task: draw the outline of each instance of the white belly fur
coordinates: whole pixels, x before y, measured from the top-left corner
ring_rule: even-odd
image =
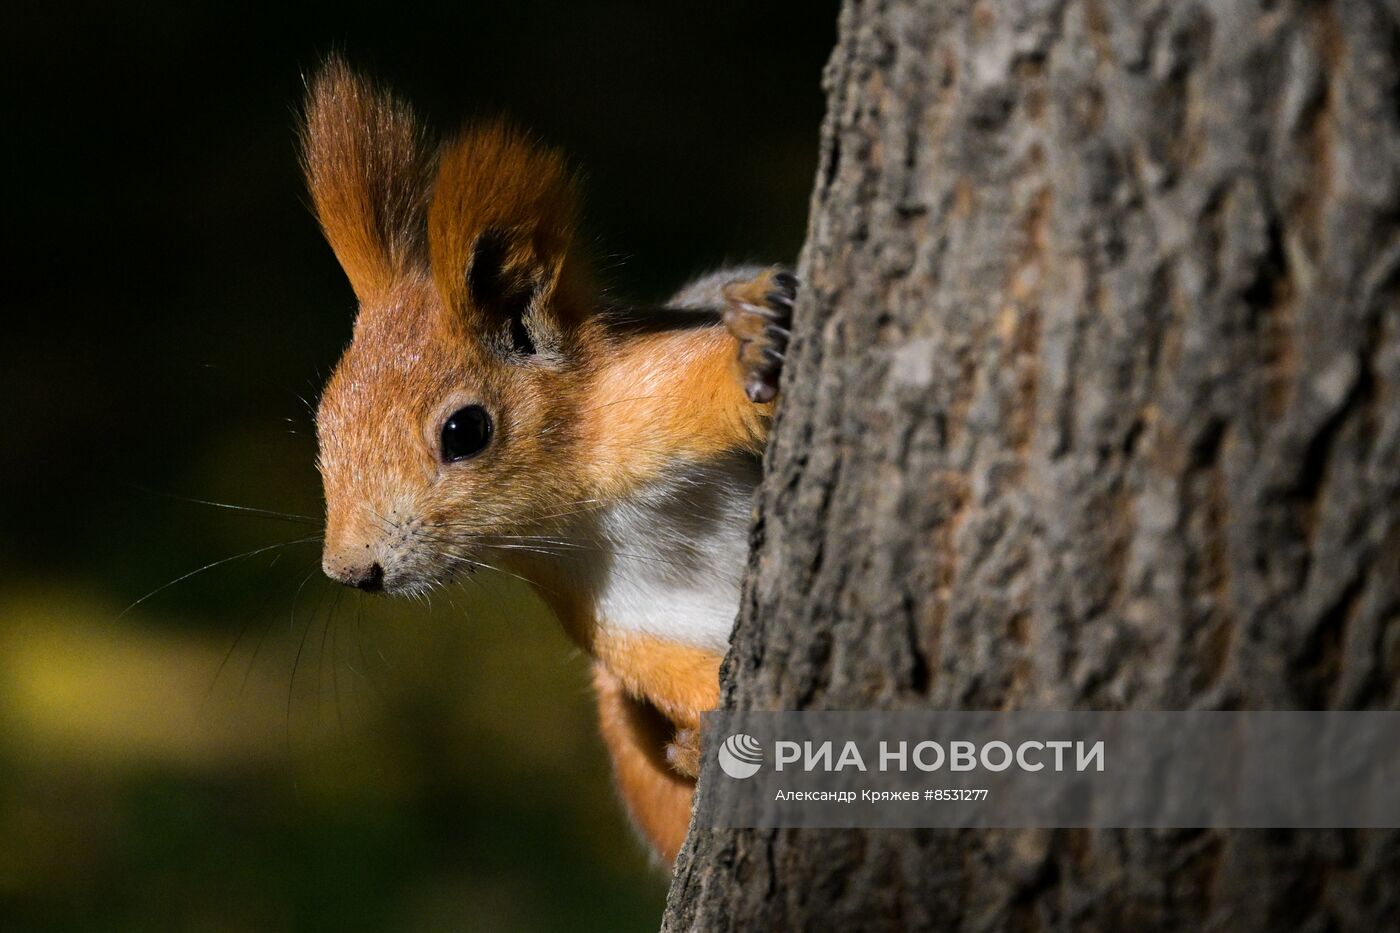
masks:
[[[759,465],[751,457],[735,456],[705,466],[685,466],[652,483],[626,501],[609,505],[595,514],[590,531],[598,544],[598,558],[589,569],[599,622],[605,630],[648,635],[723,654],[736,617],[748,549],[747,539],[752,493],[759,479]]]

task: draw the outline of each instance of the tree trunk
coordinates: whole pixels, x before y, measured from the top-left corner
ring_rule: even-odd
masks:
[[[722,684],[729,708],[1396,709],[1400,702],[1400,39],[1396,3],[1139,0],[847,0],[825,81],[829,102],[784,392],[759,498],[749,578]],[[1371,929],[1400,923],[1400,835],[1387,831],[739,831],[693,831],[676,869],[664,929]]]

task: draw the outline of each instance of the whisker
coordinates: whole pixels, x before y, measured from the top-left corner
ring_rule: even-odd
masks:
[[[246,559],[277,548],[309,543],[320,540],[320,535],[311,537],[269,545],[251,550],[247,552],[216,560],[176,578],[149,592],[129,605],[119,613],[113,621],[119,621],[131,611],[153,597],[175,585],[199,574],[236,560]]]
[[[272,627],[270,623],[260,634],[239,688],[239,695],[242,696],[255,665],[267,635]],[[302,578],[301,583],[297,586],[293,595],[293,606],[302,589],[319,568],[313,565],[312,569]]]
[[[289,744],[291,737],[291,731],[292,709],[296,677],[308,636],[325,598],[325,591],[323,590],[312,615],[305,626],[296,652],[289,682],[286,709],[286,725]],[[295,609],[295,602],[293,602],[293,612]]]
[[[505,551],[513,550],[540,554],[544,556],[565,557],[551,548],[557,548],[585,553],[606,553],[625,559],[650,562],[682,569],[690,567],[690,563],[674,560],[660,554],[647,554],[621,550],[595,541],[591,542],[524,535],[499,535],[487,533],[465,535],[475,546]],[[436,536],[420,532],[426,539],[442,544],[457,544],[456,540],[443,536]],[[494,543],[493,539],[507,539],[507,543]]]
[[[355,619],[356,635],[356,649],[364,670],[364,676],[383,705],[387,706],[388,702],[381,687],[372,675],[371,665],[364,652],[363,604],[363,593],[356,593],[356,615]]]
[[[337,723],[343,739],[345,735],[344,722],[340,707],[337,667],[335,629],[332,627],[340,604],[345,592],[345,588],[339,588],[326,619],[321,640],[321,656],[318,662],[318,697],[323,676],[322,672],[324,667],[326,650],[326,630],[331,629],[331,667],[333,694]]]
[[[262,613],[271,602],[278,591],[274,588],[266,596],[255,611],[246,617],[237,635],[233,640],[217,668],[207,690],[202,704],[202,708],[208,704],[229,661],[242,641],[252,623],[254,618]],[[270,565],[269,570],[275,567],[286,551],[279,551]]]
[[[442,556],[448,559],[469,565],[480,569],[492,571],[506,575],[529,585],[539,587],[537,583],[515,573],[493,565],[477,561],[458,555],[445,553]],[[552,590],[545,590],[552,593]]]
[[[201,505],[263,517],[318,526],[322,524],[321,518],[260,508],[227,503],[195,497],[191,497],[134,484],[128,484],[132,488],[147,494],[189,503]]]

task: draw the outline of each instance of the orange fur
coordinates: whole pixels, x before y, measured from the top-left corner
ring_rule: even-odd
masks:
[[[643,635],[603,633],[594,639],[592,649],[595,657],[610,671],[629,694],[646,700],[656,707],[679,729],[699,728],[699,714],[718,706],[718,673],[721,657],[697,648]]]
[[[707,328],[638,337],[616,348],[601,365],[596,378],[590,383],[581,434],[600,475],[600,484],[624,495],[632,490],[633,485],[651,478],[672,459],[704,460],[735,450],[762,452],[772,405],[755,405],[745,396],[736,371],[736,345],[733,337],[722,328]]]
[[[635,824],[665,863],[670,864],[678,853],[688,828],[694,789],[694,782],[679,775],[667,763],[662,752],[670,730],[668,723],[646,704],[637,701],[602,664],[594,664],[594,678],[601,732],[611,757],[615,779]]]
[[[302,135],[303,167],[323,231],[361,301],[380,297],[421,258],[425,242],[423,232],[432,154],[416,118],[406,105],[352,72],[342,61],[330,59],[309,89]]]
[[[540,289],[539,304],[574,321],[584,312],[586,281],[579,262],[572,255],[571,245],[578,207],[576,181],[559,152],[531,144],[521,132],[499,122],[473,128],[442,148],[429,218],[432,265],[440,291],[448,306],[462,311],[469,327],[485,326],[478,308],[473,308],[465,289],[474,246],[486,230],[502,233],[508,246],[503,263],[506,273]]]
[[[692,743],[701,712],[717,704],[719,655],[677,642],[611,630],[558,556],[491,545],[493,540],[550,540],[570,517],[601,503],[625,501],[673,466],[763,449],[771,406],[749,402],[736,369],[739,343],[722,327],[704,327],[649,334],[619,332],[599,313],[585,264],[575,253],[576,183],[561,157],[499,123],[471,129],[438,148],[430,147],[409,109],[333,60],[310,88],[304,133],[304,164],[319,220],[361,303],[352,341],[327,384],[316,418],[328,518],[323,563],[328,574],[348,582],[367,560],[381,564],[384,589],[414,594],[484,563],[503,566],[536,584],[575,641],[594,656],[600,720],[621,791],[635,820],[665,859],[673,858],[687,826],[693,781],[667,761],[667,747],[682,746],[681,771],[693,769]],[[443,419],[465,404],[489,411],[494,431],[486,454],[445,464],[437,453]]]

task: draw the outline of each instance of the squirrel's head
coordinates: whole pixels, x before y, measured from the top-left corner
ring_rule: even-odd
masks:
[[[524,546],[528,523],[570,511],[587,494],[575,471],[566,468],[580,443],[579,386],[588,378],[593,327],[586,275],[570,248],[577,203],[574,179],[557,153],[531,145],[523,135],[498,123],[471,130],[441,145],[431,145],[408,107],[333,60],[310,85],[303,136],[304,166],[318,219],[360,302],[351,342],[326,385],[317,413],[318,459],[328,508],[322,567],[332,578],[368,589],[415,592]]]

